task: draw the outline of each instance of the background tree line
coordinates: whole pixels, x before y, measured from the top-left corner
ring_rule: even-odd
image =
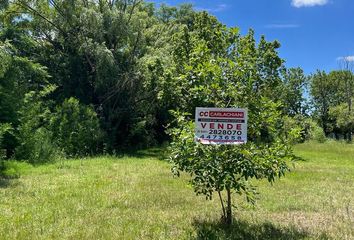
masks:
[[[50,161],[57,156],[81,156],[119,151],[130,148],[143,147],[159,144],[169,140],[165,127],[175,124],[170,110],[193,113],[195,106],[220,106],[221,102],[237,102],[246,106],[248,100],[263,102],[246,107],[253,108],[255,123],[259,130],[249,135],[256,139],[270,137],[270,125],[263,123],[267,108],[279,111],[287,119],[283,124],[286,128],[300,127],[302,134],[300,141],[315,137],[319,139],[332,135],[338,138],[343,136],[350,141],[354,118],[352,111],[353,75],[350,62],[344,61],[343,69],[327,73],[319,71],[307,77],[300,68],[287,69],[276,51],[281,46],[277,41],[269,42],[263,37],[257,41],[252,30],[242,37],[237,28],[226,27],[210,14],[196,11],[189,4],[173,7],[162,5],[158,8],[152,3],[136,0],[48,0],[13,0],[0,3],[0,139],[1,159],[15,158],[35,163]]]

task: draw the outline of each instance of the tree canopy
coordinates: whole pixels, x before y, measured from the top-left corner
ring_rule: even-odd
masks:
[[[351,139],[352,122],[344,120],[352,114],[351,106],[352,92],[352,74],[348,64],[338,71],[327,73],[320,71],[308,77],[300,68],[287,69],[277,52],[280,45],[278,41],[267,42],[265,35],[256,40],[252,29],[243,37],[237,27],[227,27],[207,12],[197,11],[189,4],[172,7],[162,4],[158,7],[151,3],[138,0],[95,1],[61,0],[40,1],[29,0],[1,1],[0,11],[0,123],[13,129],[4,133],[1,147],[6,153],[6,157],[29,158],[37,154],[19,154],[41,148],[41,134],[47,136],[47,153],[60,153],[69,156],[121,151],[128,148],[139,148],[160,144],[171,139],[166,132],[167,126],[175,127],[171,110],[192,114],[196,106],[243,107],[248,108],[252,119],[249,136],[254,142],[270,141],[274,138],[273,130],[278,129],[281,123],[272,120],[277,115],[288,116],[296,121],[312,118],[318,122],[328,136],[332,133],[345,135]],[[38,132],[38,138],[28,139],[31,143],[26,143],[26,135],[35,137]],[[24,148],[38,144],[38,148]]]

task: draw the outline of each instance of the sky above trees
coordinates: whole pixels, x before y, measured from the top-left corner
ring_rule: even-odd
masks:
[[[246,0],[150,0],[158,4],[165,3],[169,5],[178,5],[182,3],[192,3],[196,10],[205,10],[216,16],[222,22],[228,26],[236,26],[240,27],[242,33],[246,33],[249,28],[254,28],[257,38],[261,35],[265,35],[268,40],[279,40],[281,44],[279,52],[281,57],[286,60],[287,67],[302,67],[306,73],[311,73],[318,69],[329,71],[339,68],[338,64],[338,60],[343,57],[348,57],[349,60],[354,61],[354,32],[352,28],[352,21],[351,17],[354,10],[354,1],[348,0]]]

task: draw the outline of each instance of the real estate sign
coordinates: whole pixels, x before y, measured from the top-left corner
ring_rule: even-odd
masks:
[[[247,109],[233,108],[202,108],[196,107],[195,124],[196,125],[195,132],[195,141],[199,142],[203,144],[243,144],[247,142]]]

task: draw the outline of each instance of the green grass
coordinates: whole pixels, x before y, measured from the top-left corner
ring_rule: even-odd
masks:
[[[21,178],[12,180],[0,180],[0,239],[354,239],[354,145],[330,142],[325,144],[309,143],[296,146],[296,153],[306,160],[295,164],[295,170],[272,186],[263,181],[258,183],[260,195],[256,206],[252,207],[244,203],[242,196],[236,196],[235,221],[231,228],[226,228],[218,223],[221,215],[218,199],[207,201],[202,197],[197,197],[188,183],[188,176],[173,178],[170,172],[170,164],[160,159],[162,152],[156,149],[117,158],[111,157],[104,157],[62,161],[54,164],[24,168]]]

